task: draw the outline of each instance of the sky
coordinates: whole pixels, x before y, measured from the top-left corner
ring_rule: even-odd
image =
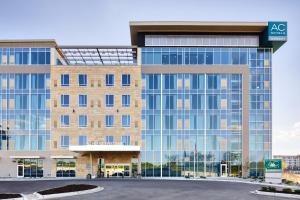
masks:
[[[290,155],[300,154],[300,70],[299,63],[296,59],[300,54],[297,50],[300,46],[300,0],[251,0],[247,1],[237,0],[184,0],[178,1],[172,0],[77,0],[0,0],[0,19],[1,23],[0,34],[0,39],[55,39],[59,45],[130,45],[129,21],[259,21],[288,21],[288,42],[281,47],[273,56],[273,154],[283,154]]]

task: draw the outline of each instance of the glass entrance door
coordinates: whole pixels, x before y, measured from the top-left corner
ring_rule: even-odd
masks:
[[[22,164],[18,164],[17,169],[17,177],[24,177],[24,165]]]
[[[227,164],[221,164],[221,177],[227,177],[228,176],[227,171]]]
[[[129,164],[106,164],[105,168],[106,170],[105,169],[106,173],[106,176],[113,177],[129,177],[130,175],[130,169]]]

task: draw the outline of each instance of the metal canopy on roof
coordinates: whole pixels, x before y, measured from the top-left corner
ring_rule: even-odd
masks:
[[[137,51],[136,47],[130,46],[58,46],[57,49],[61,54],[67,65],[136,65]]]

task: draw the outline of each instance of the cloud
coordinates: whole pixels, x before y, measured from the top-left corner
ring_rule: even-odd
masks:
[[[300,154],[300,122],[296,122],[290,129],[286,130],[273,130],[273,155],[280,154],[289,155],[293,155]]]

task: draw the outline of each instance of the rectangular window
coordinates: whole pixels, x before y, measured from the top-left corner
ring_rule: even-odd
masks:
[[[61,95],[61,107],[69,107],[69,95]]]
[[[106,107],[113,107],[114,105],[114,95],[106,95]]]
[[[87,75],[85,74],[79,74],[78,78],[79,86],[87,86]]]
[[[126,136],[122,136],[121,141],[122,139],[122,145],[130,145],[130,135],[124,135]]]
[[[207,89],[216,89],[220,88],[218,86],[218,75],[207,75]]]
[[[159,85],[159,79],[158,79],[159,77],[158,76],[160,75],[154,74],[150,75],[149,76],[149,83],[148,85],[149,89],[158,89]]]
[[[131,119],[130,120],[130,115],[122,115],[122,127],[130,127],[130,123]]]
[[[176,96],[174,95],[165,95],[163,99],[164,101],[164,108],[167,109],[175,109],[175,103],[176,105],[175,100]]]
[[[130,107],[130,95],[122,95],[122,107]]]
[[[114,116],[112,115],[106,115],[105,121],[106,123],[106,127],[113,127],[114,125]]]
[[[122,77],[122,86],[130,86],[130,74],[123,74]]]
[[[87,107],[87,95],[79,95],[79,107]]]
[[[175,75],[167,74],[169,75],[164,75],[164,87],[165,85],[164,89],[175,89]]]
[[[61,115],[61,127],[69,127],[69,115]]]
[[[66,148],[64,147],[69,147],[69,136],[65,135],[62,135],[61,138],[61,147]]]
[[[61,74],[61,86],[69,86],[69,74]]]
[[[218,95],[207,95],[208,97],[208,109],[218,109],[219,106],[218,101]]]
[[[79,115],[79,127],[87,127],[87,116],[85,115]]]
[[[114,75],[112,74],[106,74],[106,86],[114,86]]]
[[[81,145],[87,145],[87,136],[80,135],[78,139],[78,144]]]
[[[106,138],[106,144],[114,144],[114,137],[112,136],[106,136],[105,140]]]

